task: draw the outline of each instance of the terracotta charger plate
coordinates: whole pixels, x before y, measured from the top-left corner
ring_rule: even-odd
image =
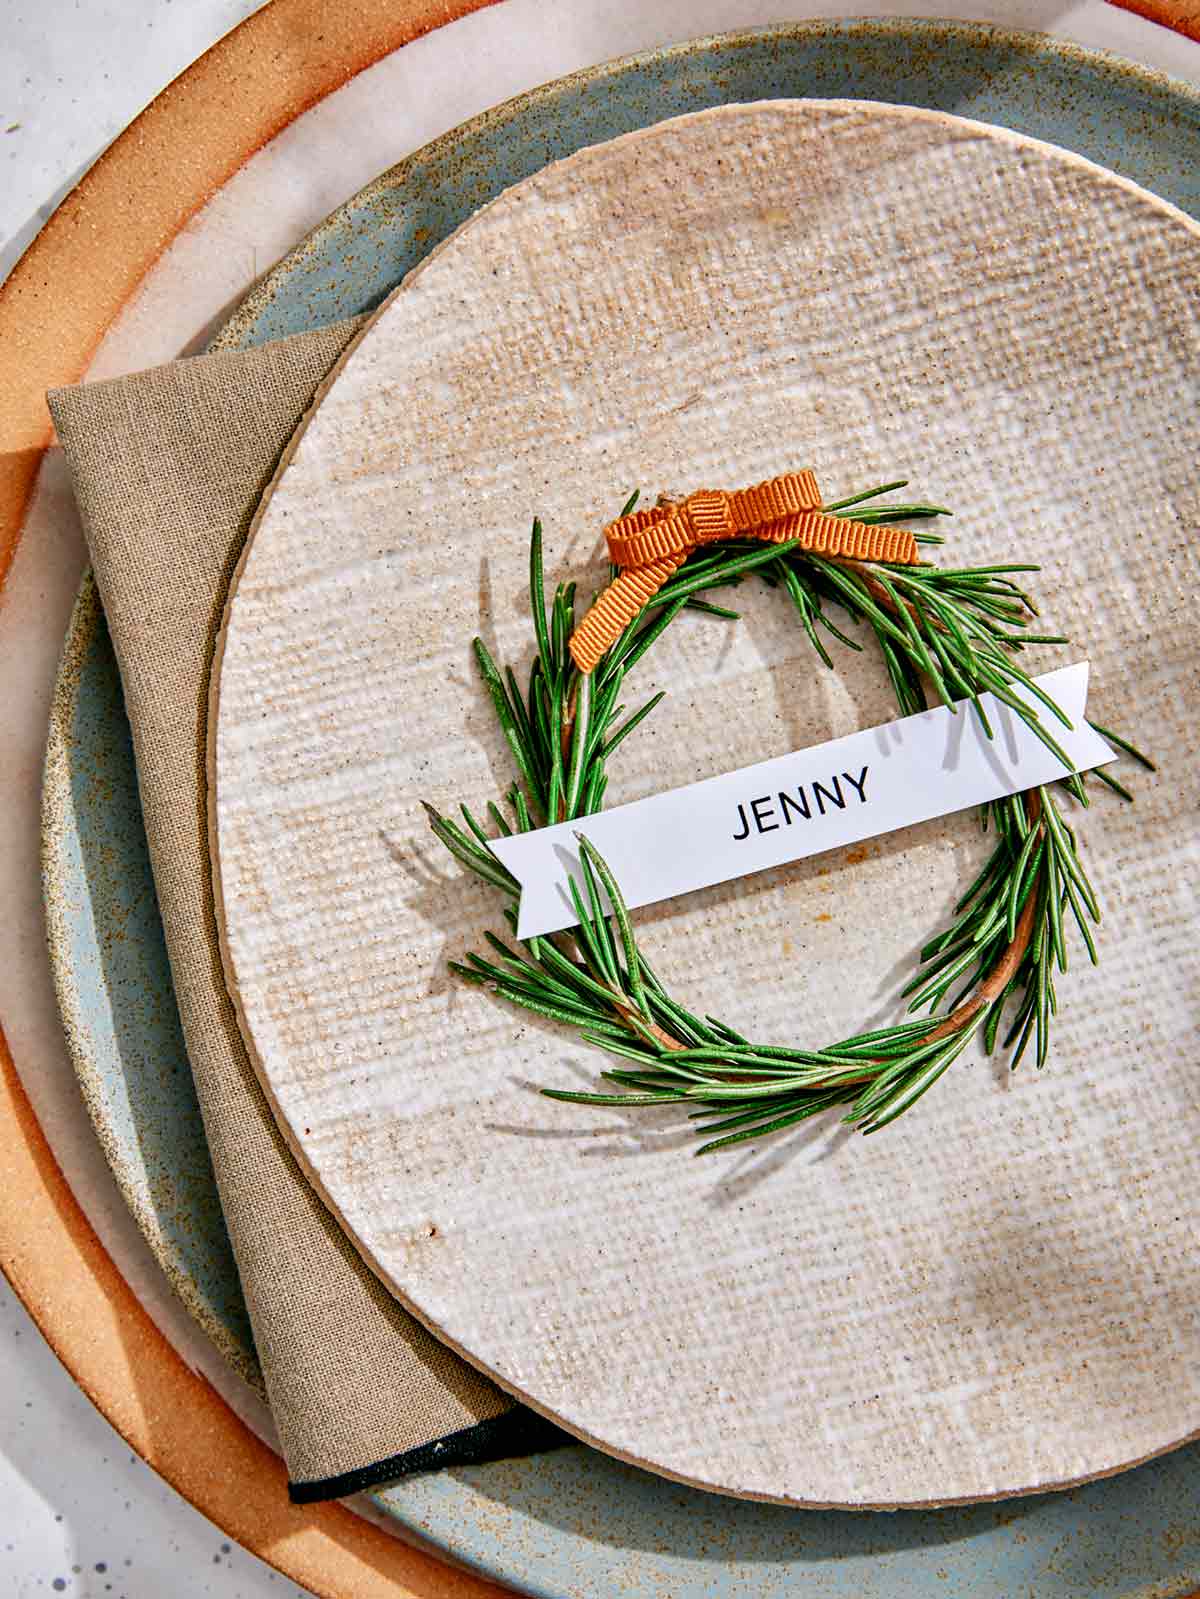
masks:
[[[1196,963],[1188,895],[1200,834],[1181,776],[1196,757],[1196,660],[1178,602],[1197,587],[1197,492],[1190,438],[1162,422],[1200,399],[1200,229],[1179,211],[1065,151],[939,113],[851,102],[782,101],[701,111],[578,153],[501,195],[410,275],[340,365],[266,496],[236,579],[214,675],[213,814],[228,978],[258,1070],[293,1147],[366,1258],[420,1318],[509,1389],[593,1445],[701,1487],[795,1504],[896,1507],[1030,1492],[1114,1472],[1200,1430],[1194,1194],[1200,1169],[1193,1071]],[[542,516],[552,580],[604,581],[594,534],[630,489],[749,482],[812,463],[835,497],[901,473],[956,510],[951,561],[1037,560],[1044,610],[1092,661],[1094,714],[1163,752],[1164,767],[1133,809],[1098,807],[1079,824],[1106,918],[1101,970],[1074,969],[1061,984],[1051,1067],[1011,1077],[970,1056],[910,1118],[869,1143],[815,1126],[726,1162],[686,1159],[693,1133],[679,1116],[596,1112],[534,1098],[530,1082],[571,1089],[596,1078],[597,1057],[561,1026],[539,1024],[445,978],[445,964],[500,921],[493,894],[432,856],[420,802],[482,810],[513,776],[468,649],[481,631],[500,660],[528,663],[527,525]],[[875,845],[690,896],[639,916],[649,957],[696,1012],[722,1015],[748,1036],[820,1044],[887,1017],[913,955],[987,856],[975,817],[960,814]],[[613,804],[888,720],[886,674],[867,656],[823,674],[776,596],[750,591],[734,631],[689,622],[668,631],[627,692],[669,696],[614,769]]]
[[[44,437],[41,390],[47,383],[67,381],[85,365],[93,343],[173,230],[262,137],[369,60],[429,24],[417,6],[340,7],[341,32],[327,38],[326,51],[297,58],[287,41],[321,27],[321,9],[277,0],[172,87],[71,198],[0,295],[0,327],[21,381],[0,395],[8,446],[5,508],[11,545]],[[335,1591],[485,1591],[406,1550],[335,1509],[296,1511],[283,1503],[283,1475],[277,1461],[248,1435],[206,1386],[188,1373],[148,1321],[98,1246],[62,1181],[5,1056],[4,1191],[17,1198],[16,1209],[4,1212],[3,1265],[84,1387],[152,1463],[229,1531],[310,1586]],[[73,277],[79,324],[64,325],[59,304],[39,293],[42,276],[69,269],[70,253],[86,235],[89,271]],[[171,183],[155,186],[160,151],[173,138],[185,138],[193,162],[170,165]],[[1137,1476],[1149,1496],[1141,1519],[1151,1529],[1150,1505],[1173,1490],[1153,1469]],[[255,84],[258,94],[228,105],[224,85],[232,72]],[[136,1358],[144,1404],[124,1381],[125,1361]],[[153,1416],[188,1414],[187,1430],[163,1428]],[[260,300],[253,313],[266,329],[274,325],[270,300]],[[1139,1517],[1128,1494],[1112,1513]],[[836,1520],[828,1520],[831,1555],[838,1543]],[[206,108],[220,106],[222,115],[205,120]]]

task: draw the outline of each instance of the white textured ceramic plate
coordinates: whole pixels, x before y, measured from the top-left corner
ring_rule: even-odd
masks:
[[[1008,1494],[1105,1473],[1176,1443],[1200,1426],[1193,910],[1196,650],[1185,599],[1197,586],[1197,491],[1188,426],[1200,365],[1194,316],[1200,234],[1180,213],[1063,151],[935,113],[833,102],[787,102],[702,112],[582,153],[509,191],[432,255],[383,310],[332,384],[266,502],[227,617],[215,749],[216,821],[229,962],[251,1046],[289,1136],[364,1253],[420,1316],[510,1388],[606,1450],[727,1492],[805,1503],[900,1504]],[[1098,805],[1081,826],[1106,915],[1099,975],[1077,964],[1063,985],[1051,1065],[1015,1076],[968,1056],[916,1113],[867,1143],[825,1125],[723,1162],[690,1160],[691,1133],[673,1117],[600,1113],[538,1099],[529,1085],[593,1082],[602,1062],[568,1035],[450,982],[444,965],[498,921],[494,897],[447,866],[425,833],[418,801],[483,806],[512,775],[468,656],[476,631],[507,661],[529,660],[525,538],[534,511],[546,521],[551,575],[598,582],[597,531],[629,489],[747,481],[812,463],[831,494],[907,472],[923,494],[956,507],[952,559],[1040,559],[1046,611],[1092,660],[1094,708],[1165,758],[1134,810]],[[896,981],[981,857],[976,822],[963,816],[688,898],[640,917],[648,955],[695,1009],[717,1011],[751,1034],[819,1042],[894,1012]],[[741,625],[681,618],[647,660],[640,691],[670,693],[615,768],[611,803],[842,733],[892,714],[882,668],[867,655],[822,672],[774,594],[748,591]]]

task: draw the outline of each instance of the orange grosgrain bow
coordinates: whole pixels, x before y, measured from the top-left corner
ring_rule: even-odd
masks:
[[[588,611],[568,642],[571,654],[581,673],[589,674],[632,619],[699,546],[719,539],[745,538],[780,544],[796,542],[806,552],[837,558],[896,564],[917,564],[919,557],[913,532],[889,526],[870,526],[824,513],[814,474],[801,470],[738,491],[700,490],[679,501],[623,516],[604,529],[611,561],[621,570]]]

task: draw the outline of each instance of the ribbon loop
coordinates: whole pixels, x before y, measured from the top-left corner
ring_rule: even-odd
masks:
[[[745,489],[730,494],[735,522],[741,528],[747,529],[771,522],[781,517],[807,510],[819,510],[821,498],[814,474],[805,470],[798,473],[786,474]]]

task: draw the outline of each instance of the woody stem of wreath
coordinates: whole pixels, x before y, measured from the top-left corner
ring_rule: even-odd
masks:
[[[1017,921],[1013,939],[990,971],[969,998],[965,1000],[922,1040],[923,1044],[933,1042],[956,1033],[970,1022],[1002,993],[1018,970],[1027,951],[1033,932],[1043,867],[1031,887],[1023,909]],[[1041,798],[1035,788],[1022,796],[1028,827],[1033,828],[1041,824]]]
[[[560,744],[564,768],[569,768],[573,737],[576,720],[578,677],[574,677],[571,682],[563,717],[560,735]],[[558,822],[567,820],[565,794],[559,794],[558,813],[552,820]]]

